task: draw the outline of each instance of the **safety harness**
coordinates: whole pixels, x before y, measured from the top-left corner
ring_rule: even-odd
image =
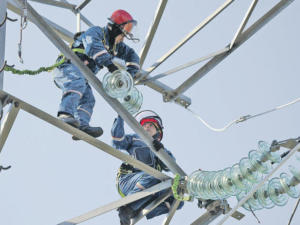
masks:
[[[126,196],[121,190],[119,186],[119,178],[123,175],[139,172],[141,170],[139,170],[135,168],[131,165],[127,163],[122,163],[118,171],[116,179],[116,185],[118,192],[122,198]],[[161,172],[162,170],[161,166],[160,165],[156,159],[155,168],[155,169]]]
[[[85,54],[85,49],[83,44],[81,43],[79,46],[75,47],[74,46],[74,42],[85,32],[79,32],[74,35],[74,41],[71,45],[71,50],[91,69],[95,68],[96,64],[94,60]],[[105,36],[105,31],[103,27],[102,26],[102,31],[103,37],[102,41],[103,45],[108,52],[112,55],[117,56],[116,45],[115,43],[111,49],[108,44]],[[60,65],[64,63],[65,62],[69,63],[71,61],[67,59],[66,58],[62,53],[58,58],[57,60],[57,64]]]
[[[27,70],[29,69],[22,70],[14,68],[14,65],[7,65],[5,61],[3,68],[0,68],[0,72],[3,70],[11,72],[14,74],[23,75],[25,74],[30,75],[35,75],[39,74],[43,72],[50,72],[54,69],[60,66],[65,62],[69,63],[71,61],[62,54],[60,54],[57,59],[55,64],[52,65],[47,67],[41,67],[35,70]],[[92,70],[93,69],[95,65],[95,61],[91,58],[89,57],[85,54],[85,50],[83,44],[75,48],[73,45],[73,41],[70,46],[71,50]],[[102,42],[106,50],[112,55],[116,56],[117,54],[116,48],[116,44],[110,49],[105,37],[105,32],[103,27],[102,26],[103,37]],[[80,36],[83,32],[79,32],[74,35],[74,41]]]

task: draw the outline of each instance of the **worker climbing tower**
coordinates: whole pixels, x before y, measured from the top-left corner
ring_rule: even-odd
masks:
[[[166,225],[172,223],[172,219],[181,201],[191,204],[197,203],[196,208],[201,207],[201,216],[193,222],[189,221],[186,224],[203,225],[218,221],[218,224],[224,224],[229,217],[233,217],[236,223],[242,223],[245,215],[240,211],[239,206],[249,211],[255,211],[285,206],[290,198],[299,198],[300,169],[299,165],[300,138],[293,138],[269,144],[265,141],[259,141],[257,149],[249,151],[247,156],[240,159],[237,163],[224,168],[213,170],[205,170],[194,168],[192,173],[187,173],[180,165],[185,159],[175,162],[165,151],[154,149],[153,140],[134,118],[134,114],[138,112],[148,100],[143,91],[148,87],[157,94],[161,94],[163,102],[172,103],[190,111],[195,115],[199,117],[191,108],[192,99],[186,95],[193,92],[186,92],[201,79],[253,36],[288,6],[293,6],[293,0],[282,0],[275,2],[268,2],[269,10],[258,18],[253,18],[253,13],[259,4],[258,0],[249,1],[249,6],[239,24],[238,28],[224,47],[215,50],[202,57],[177,66],[165,72],[150,76],[154,71],[198,33],[224,13],[233,5],[234,0],[228,0],[224,2],[163,56],[146,68],[145,63],[157,30],[165,11],[168,11],[167,0],[160,0],[158,4],[154,18],[143,43],[140,53],[140,70],[134,79],[126,70],[126,65],[121,61],[113,61],[118,70],[104,74],[102,79],[98,79],[83,63],[67,45],[73,41],[74,33],[51,21],[41,12],[33,4],[42,4],[48,7],[58,7],[62,10],[69,10],[76,15],[77,32],[81,31],[81,21],[88,27],[94,26],[83,14],[85,7],[97,1],[83,0],[77,5],[65,0],[42,1],[32,0],[2,0],[0,11],[0,117],[1,121],[0,138],[0,160],[2,152],[10,149],[10,145],[5,143],[14,137],[10,132],[20,112],[24,111],[102,151],[160,180],[160,183],[150,188],[104,205],[95,209],[71,218],[66,218],[56,223],[60,225],[70,225],[79,224],[167,188],[168,192],[149,204],[132,220],[132,224],[136,224],[161,203],[170,196],[174,196],[176,200],[171,206],[168,214],[162,223]],[[7,51],[5,40],[7,26],[16,20],[9,17],[7,12],[16,14],[21,16],[20,41],[18,45],[18,56],[21,62],[25,57],[22,53],[22,35],[27,23],[34,23],[38,28],[59,51],[65,59],[71,60],[98,94],[116,114],[120,115],[131,129],[138,134],[154,153],[170,170],[170,174],[163,173],[117,150],[102,140],[94,138],[86,133],[61,121],[52,113],[46,112],[34,104],[29,103],[24,96],[16,96],[6,89],[6,84],[3,80],[3,76],[24,75],[37,75],[43,72],[58,72],[56,68],[60,62],[33,70],[27,69],[23,70],[8,63],[5,56]],[[172,88],[159,79],[169,78],[172,74],[204,62],[206,63],[176,88]],[[201,118],[200,119],[207,127],[214,131],[224,131],[230,126],[283,108],[300,101],[297,99],[284,105],[253,115],[242,116],[232,122],[223,129],[214,129]],[[203,158],[206,154],[197,146],[193,146],[194,158]],[[280,175],[274,174],[290,159],[295,159],[295,166],[292,162]],[[0,175],[8,174],[10,166],[0,161]],[[178,128],[183,136],[182,142],[188,141],[184,135],[190,132]],[[238,202],[234,208],[231,201],[232,196]],[[283,148],[289,149],[283,154],[277,153]],[[155,48],[155,52],[160,54],[160,49]],[[40,148],[32,143],[31,148]],[[176,122],[180,122],[181,118],[176,118]],[[189,149],[184,149],[187,155]],[[168,116],[173,116],[171,111]],[[31,133],[29,128],[27,135]],[[183,207],[183,213],[187,213]],[[15,127],[19,128],[17,123]]]

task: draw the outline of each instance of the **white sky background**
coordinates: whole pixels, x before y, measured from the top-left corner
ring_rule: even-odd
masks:
[[[12,165],[11,169],[0,173],[0,225],[54,225],[111,202],[120,198],[115,187],[115,177],[120,161],[81,141],[73,142],[70,135],[24,112],[20,111],[1,154],[0,165]],[[300,33],[298,29],[300,17],[300,1],[295,1],[193,86],[184,94],[192,98],[191,108],[200,113],[204,119],[216,127],[221,127],[230,121],[244,115],[255,114],[289,102],[299,97],[299,50]],[[165,126],[163,144],[172,151],[181,167],[189,174],[199,168],[206,170],[218,170],[231,166],[247,155],[249,151],[256,148],[259,140],[270,142],[275,139],[282,140],[299,136],[299,119],[300,107],[299,103],[279,111],[241,123],[219,134],[208,129],[188,111],[173,103],[162,103],[162,95],[144,86],[138,86],[144,96],[143,109],[152,109],[161,115]],[[189,1],[169,1],[143,68],[145,69],[157,60],[180,41],[204,19],[218,8],[225,0]],[[156,70],[151,75],[155,75],[225,47],[232,39],[244,15],[252,1],[240,1],[235,2]],[[23,33],[23,65],[18,62],[17,53],[17,44],[19,40],[19,21],[15,23],[7,22],[6,31],[6,59],[9,64],[15,64],[17,68],[32,69],[53,64],[59,52],[55,47],[34,24],[30,23]],[[35,76],[20,76],[5,73],[4,82],[4,90],[21,99],[55,116],[62,93],[54,85],[51,74],[45,73]],[[139,52],[155,13],[159,1],[98,1],[94,0],[81,12],[96,25],[104,26],[113,11],[120,8],[129,11],[138,22],[138,32],[142,41],[138,44],[126,42]],[[106,143],[111,143],[110,131],[112,123],[116,114],[95,90],[96,104],[91,124],[102,126],[105,133],[100,139]],[[39,13],[73,32],[76,28],[76,17],[68,10],[30,2]],[[261,210],[255,212],[263,224],[281,225],[287,223],[296,203],[295,199],[290,198],[287,206]],[[184,208],[176,213],[171,224],[178,225],[189,224],[205,212],[194,202],[185,204]],[[175,88],[202,66],[203,63],[160,80]],[[116,210],[82,223],[86,225],[107,224],[120,224]],[[250,25],[279,1],[260,1],[250,19]],[[239,222],[231,218],[224,224],[256,224],[256,219],[247,211],[241,208],[246,217]],[[163,221],[164,215],[149,221],[143,220],[139,224],[159,224]],[[292,224],[300,224],[300,210],[295,215]],[[291,160],[276,175],[288,171],[287,166],[296,162]],[[235,198],[229,198],[232,208],[236,203]],[[13,18],[20,17],[8,10],[9,16]],[[96,76],[101,79],[106,70],[103,70]],[[75,0],[72,4],[78,4],[83,1]],[[216,224],[222,217],[210,224]]]

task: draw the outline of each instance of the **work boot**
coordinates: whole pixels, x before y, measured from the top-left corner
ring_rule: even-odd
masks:
[[[127,206],[123,206],[119,208],[118,207],[120,221],[120,225],[131,225],[131,219],[138,215],[139,211],[134,211],[131,207]]]
[[[102,135],[103,133],[103,131],[101,127],[92,127],[88,125],[82,125],[84,126],[80,126],[79,129],[88,134],[96,138]],[[74,136],[72,136],[72,139],[75,140],[81,140],[78,137]]]
[[[68,124],[76,128],[78,128],[80,124],[78,120],[75,119],[72,115],[68,114],[60,113],[58,117],[59,119]]]

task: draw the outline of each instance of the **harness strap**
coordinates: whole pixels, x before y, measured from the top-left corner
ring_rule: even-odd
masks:
[[[126,163],[122,163],[118,171],[116,179],[116,187],[121,197],[125,197],[126,196],[121,190],[119,186],[119,179],[121,175],[124,175],[129,174],[139,171],[141,171],[136,169],[131,165]],[[160,172],[162,171],[161,166],[157,163],[156,162],[155,169],[156,169],[160,171]]]
[[[71,49],[74,53],[78,53],[85,54],[85,50],[81,48],[73,48]],[[58,56],[63,58],[57,63],[60,65],[66,61],[66,57],[62,54],[60,55]]]

